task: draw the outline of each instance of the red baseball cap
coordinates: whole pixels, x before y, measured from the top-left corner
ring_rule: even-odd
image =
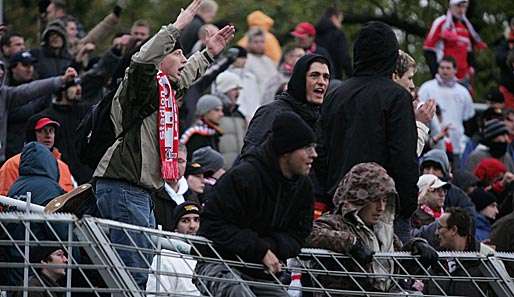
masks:
[[[296,37],[311,36],[315,36],[316,34],[316,30],[314,26],[310,23],[306,22],[301,22],[303,23],[299,23],[295,28],[295,30],[290,34]]]
[[[48,125],[55,125],[56,127],[60,127],[60,125],[58,122],[54,121],[47,117],[46,117],[39,119],[36,123],[34,130],[39,130],[43,128]]]

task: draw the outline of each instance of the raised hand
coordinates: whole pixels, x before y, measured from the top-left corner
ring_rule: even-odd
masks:
[[[202,3],[203,0],[193,0],[193,2],[185,9],[186,10],[182,9],[174,24],[173,25],[179,30],[181,30],[185,28],[193,19]]]
[[[71,67],[68,67],[65,72],[65,73],[61,78],[63,82],[67,82],[72,80],[76,77],[78,76],[78,75],[75,69]]]
[[[210,37],[206,42],[207,51],[213,56],[217,56],[227,45],[234,37],[235,27],[230,25],[227,25],[216,33],[216,34]]]
[[[415,116],[416,120],[428,125],[432,119],[435,113],[436,109],[436,105],[435,100],[431,99],[428,100],[428,101],[418,107],[415,111]]]

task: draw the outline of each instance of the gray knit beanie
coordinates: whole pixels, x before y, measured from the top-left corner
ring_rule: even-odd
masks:
[[[195,115],[199,116],[203,115],[214,109],[218,107],[222,107],[223,105],[221,100],[217,97],[213,95],[203,95],[199,100],[196,105],[196,110]]]

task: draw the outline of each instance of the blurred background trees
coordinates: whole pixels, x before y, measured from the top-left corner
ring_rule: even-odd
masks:
[[[342,27],[350,41],[354,41],[361,24],[371,20],[381,20],[395,27],[402,48],[414,56],[420,65],[416,79],[418,85],[430,77],[428,69],[425,64],[422,51],[422,44],[426,33],[435,18],[447,12],[448,0],[364,0],[360,1],[320,0],[216,0],[221,6],[216,20],[223,20],[235,24],[238,29],[236,39],[240,38],[247,29],[246,15],[255,9],[260,9],[276,21],[272,30],[283,44],[293,39],[288,34],[298,22],[305,21],[316,23],[326,7],[337,6],[343,10],[345,19]],[[477,92],[476,100],[480,100],[483,94],[496,84],[498,71],[494,58],[494,45],[502,36],[505,30],[507,17],[514,14],[514,0],[489,0],[483,1],[471,0],[467,16],[490,48],[477,54],[477,74],[475,81]],[[185,7],[189,1],[179,0],[124,0],[125,6],[119,31],[129,31],[131,23],[137,19],[143,18],[152,22],[154,31],[175,18],[181,7]],[[4,0],[4,19],[12,28],[25,36],[29,47],[38,47],[38,11],[37,0]],[[117,0],[67,0],[69,12],[80,20],[86,29],[90,29],[106,15],[115,4]],[[108,47],[110,40],[106,40],[96,51],[100,51]]]

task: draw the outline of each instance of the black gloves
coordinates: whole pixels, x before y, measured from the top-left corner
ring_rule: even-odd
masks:
[[[357,262],[363,266],[365,266],[372,262],[373,258],[374,252],[369,249],[369,248],[365,246],[358,240],[356,242],[350,250],[349,253]]]
[[[420,257],[420,261],[422,265],[428,268],[429,266],[436,265],[438,260],[438,254],[436,250],[425,241],[423,240],[418,240],[420,239],[414,241],[411,245],[411,247],[410,252],[414,255],[419,255]]]

